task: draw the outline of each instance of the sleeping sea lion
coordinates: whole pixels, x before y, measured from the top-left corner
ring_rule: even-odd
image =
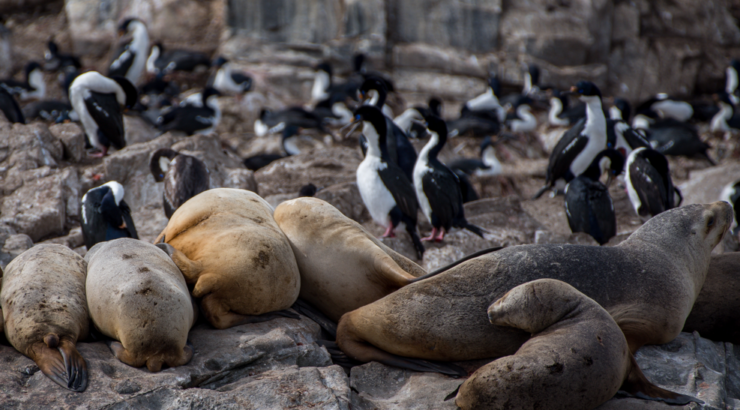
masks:
[[[61,245],[41,244],[33,247],[16,258],[8,265],[2,278],[2,289],[0,293],[0,301],[6,337],[15,349],[33,360],[44,374],[59,385],[73,391],[82,392],[87,388],[87,364],[76,348],[76,342],[87,337],[89,328],[89,317],[85,294],[85,280],[86,264],[83,258],[67,247]]]
[[[183,276],[171,259],[162,249],[142,241],[128,238],[122,238],[97,244],[84,256],[88,263],[86,286],[87,301],[94,326],[104,335],[116,340],[108,344],[114,355],[121,361],[133,367],[146,366],[151,372],[157,372],[165,365],[172,367],[183,365],[189,362],[193,354],[192,348],[186,344],[188,333],[196,318],[196,311]]]
[[[297,299],[300,289],[300,276],[293,252],[287,238],[279,228],[272,216],[273,210],[267,202],[256,194],[246,190],[219,188],[203,192],[190,199],[176,210],[165,229],[156,240],[172,245],[166,248],[190,285],[194,284],[192,295],[200,300],[200,304],[205,316],[214,327],[222,329],[241,324],[268,320],[280,316],[299,318],[296,314],[286,311]]]
[[[564,282],[551,279],[541,279],[515,287],[488,308],[488,317],[492,324],[520,329],[532,334],[531,338],[520,347],[515,354],[498,359],[480,368],[461,385],[455,403],[463,409],[498,409],[523,410],[539,408],[553,410],[590,410],[612,398],[625,380],[631,367],[630,354],[625,337],[609,314],[594,301]]]

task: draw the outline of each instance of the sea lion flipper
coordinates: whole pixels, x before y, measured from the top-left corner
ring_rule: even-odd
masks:
[[[401,268],[389,255],[383,255],[374,259],[375,273],[379,275],[382,280],[382,282],[390,286],[400,288],[410,283],[414,277]]]
[[[299,297],[291,307],[294,310],[300,314],[307,317],[315,322],[333,338],[336,340],[337,324],[320,311],[314,306],[310,304],[310,303]]]
[[[159,243],[155,245],[169,255],[175,264],[180,270],[185,278],[187,283],[191,284],[196,282],[202,270],[202,267],[200,263],[190,260],[184,253],[175,248],[171,245],[166,243]]]
[[[56,349],[48,346],[43,342],[34,343],[30,350],[29,355],[34,361],[42,372],[53,381],[63,387],[76,392],[83,392],[87,386],[87,370],[85,361],[76,349],[73,343],[68,341],[63,341]]]
[[[462,263],[474,258],[503,249],[504,247],[500,246],[484,249],[467,255],[460,259],[445,266],[427,274],[416,278],[411,281],[413,283],[426,279],[433,277],[450,269]]]
[[[703,401],[690,396],[679,394],[659,387],[650,382],[644,375],[635,360],[633,355],[630,353],[631,368],[630,373],[619,390],[619,394],[630,397],[634,397],[645,400],[661,401],[673,405],[685,405],[692,402],[703,404]]]

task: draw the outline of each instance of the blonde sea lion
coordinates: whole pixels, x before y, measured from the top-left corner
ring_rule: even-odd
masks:
[[[408,284],[415,278],[427,274],[420,266],[386,246],[354,221],[348,218],[332,205],[320,199],[303,197],[283,202],[275,209],[274,218],[280,228],[289,239],[301,276],[300,297],[310,303],[335,322],[345,313],[375,301]]]
[[[685,323],[683,330],[687,332],[698,331],[701,336],[716,341],[730,342],[734,344],[740,344],[740,252],[732,252],[713,256],[702,288]]]
[[[462,384],[455,403],[462,409],[509,409],[590,410],[612,398],[623,383],[631,367],[630,353],[624,336],[611,316],[594,301],[564,282],[551,279],[541,279],[515,287],[488,308],[488,317],[492,324],[520,329],[533,335],[515,354],[498,359],[480,368]]]
[[[86,286],[87,301],[94,326],[103,334],[115,340],[109,344],[112,352],[120,361],[134,367],[146,366],[151,372],[157,372],[165,365],[172,367],[183,365],[189,362],[193,354],[192,348],[186,345],[188,333],[196,318],[196,311],[184,279],[177,267],[166,253],[154,245],[127,237],[97,244],[84,256],[88,263]]]
[[[16,258],[8,265],[2,278],[2,289],[0,293],[0,301],[6,337],[15,349],[33,360],[44,374],[59,385],[73,391],[82,392],[87,388],[87,367],[85,361],[76,348],[76,342],[87,337],[89,328],[89,317],[85,294],[85,284],[86,264],[83,258],[65,246],[41,244],[33,247]]]
[[[290,243],[273,219],[271,206],[255,193],[244,190],[221,188],[204,191],[192,198],[175,211],[165,229],[156,240],[170,245],[167,249],[189,284],[194,284],[192,295],[199,299],[205,316],[214,327],[222,329],[241,324],[264,321],[280,316],[298,318],[298,315],[286,311],[297,299],[300,289],[300,276]]]
[[[571,245],[525,245],[511,247],[470,260],[444,272],[404,287],[380,300],[344,315],[338,324],[337,345],[351,358],[364,362],[375,360],[386,364],[416,369],[413,359],[453,361],[493,358],[513,354],[530,336],[524,331],[489,324],[485,313],[490,303],[518,285],[534,280],[548,278],[564,281],[594,300],[607,310],[621,328],[633,353],[643,344],[661,344],[673,340],[680,332],[704,281],[712,250],[721,239],[732,221],[731,207],[723,201],[705,205],[691,205],[664,212],[649,221],[618,246],[606,247]]]

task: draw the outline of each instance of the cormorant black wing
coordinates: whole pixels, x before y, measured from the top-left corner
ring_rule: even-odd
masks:
[[[90,96],[84,99],[85,105],[89,113],[98,126],[101,132],[116,149],[121,149],[126,146],[123,118],[120,106],[114,93],[105,93],[90,92]]]
[[[108,77],[117,76],[125,77],[128,71],[132,66],[136,56],[136,53],[130,47],[130,43],[126,43],[119,48],[110,64],[108,72]]]
[[[416,221],[418,209],[418,204],[415,191],[413,185],[402,170],[395,164],[391,163],[387,163],[387,168],[377,171],[383,183],[393,196],[394,200],[402,213]]]
[[[583,119],[565,133],[561,138],[550,155],[546,178],[547,183],[553,183],[560,178],[564,178],[567,182],[575,177],[570,171],[570,166],[577,156],[581,153],[588,143],[588,137],[580,135],[585,127],[585,119]]]
[[[455,174],[439,162],[433,166],[431,171],[427,172],[422,178],[422,187],[431,207],[433,213],[440,221],[441,226],[444,227],[445,231],[449,231],[455,219],[461,212],[462,204],[461,200],[462,196],[459,184],[459,180]]]

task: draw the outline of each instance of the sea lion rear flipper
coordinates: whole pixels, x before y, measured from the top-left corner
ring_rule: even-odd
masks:
[[[82,392],[87,388],[88,377],[86,363],[72,342],[64,339],[58,345],[51,343],[37,342],[31,347],[29,357],[31,357],[43,373],[53,381],[63,387],[76,392]]]
[[[190,260],[186,255],[169,244],[165,243],[159,243],[155,245],[169,255],[174,263],[180,270],[185,278],[187,283],[191,284],[196,282],[202,270],[202,267],[200,263]]]
[[[674,405],[685,405],[692,402],[703,404],[703,401],[690,396],[675,393],[661,388],[651,383],[644,375],[637,364],[632,354],[630,354],[631,366],[630,372],[617,394],[626,397],[633,397],[645,400],[663,401],[663,402]]]
[[[433,277],[450,269],[462,263],[474,258],[503,249],[504,247],[499,246],[485,249],[467,255],[460,259],[445,266],[427,274],[416,278],[410,281],[413,283],[426,279]]]
[[[337,324],[309,303],[299,297],[291,307],[294,310],[298,313],[307,317],[315,322],[333,338],[336,340]]]

